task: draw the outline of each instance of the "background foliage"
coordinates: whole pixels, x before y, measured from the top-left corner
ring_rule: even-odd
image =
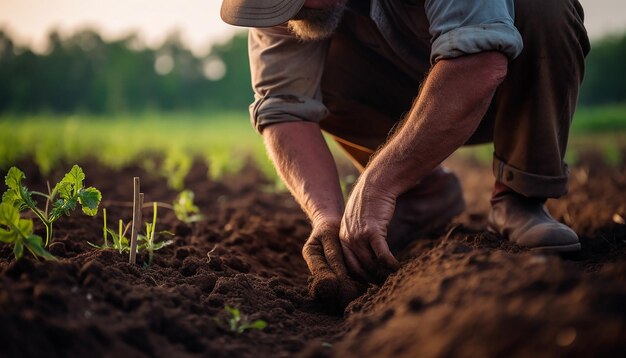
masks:
[[[6,32],[0,31],[0,112],[30,113],[43,111],[61,113],[83,112],[96,113],[132,112],[148,110],[178,110],[224,108],[246,108],[252,99],[247,54],[247,37],[245,32],[235,36],[226,44],[214,46],[208,55],[199,58],[183,45],[178,35],[172,34],[161,47],[154,49],[142,47],[135,35],[109,42],[103,40],[99,34],[93,31],[83,31],[64,39],[56,32],[49,35],[49,51],[44,54],[37,54],[27,48],[18,48]],[[161,73],[157,73],[157,62],[161,60]]]
[[[86,30],[65,38],[54,32],[49,35],[50,46],[46,54],[37,54],[27,48],[17,47],[8,33],[0,30],[0,112],[27,113],[47,112],[60,113],[110,113],[166,110],[245,109],[252,100],[247,51],[247,36],[245,32],[240,33],[224,44],[216,45],[206,56],[195,56],[181,41],[178,35],[173,33],[160,48],[147,48],[141,45],[135,34],[107,43],[97,32]],[[607,38],[595,43],[587,61],[586,77],[580,98],[581,106],[626,102],[626,71],[623,64],[626,53],[626,34]],[[156,70],[158,60],[165,66],[160,75]]]

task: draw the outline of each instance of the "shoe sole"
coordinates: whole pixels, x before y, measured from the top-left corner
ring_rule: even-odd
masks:
[[[546,246],[536,247],[530,248],[530,251],[535,252],[550,254],[551,253],[560,253],[575,252],[580,251],[582,247],[580,243],[576,243],[574,244],[565,245],[551,246]]]
[[[540,246],[536,247],[528,248],[530,252],[531,251],[535,253],[542,253],[546,254],[557,253],[562,253],[575,252],[580,251],[582,247],[580,243],[575,243],[573,244],[562,245],[546,246]],[[502,236],[498,232],[489,225],[486,230],[497,235]],[[507,241],[512,242],[521,247],[525,247],[514,242],[507,239]]]

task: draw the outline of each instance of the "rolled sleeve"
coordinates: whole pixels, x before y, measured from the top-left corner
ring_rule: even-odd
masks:
[[[432,37],[431,63],[435,63],[442,59],[459,57],[459,56],[487,51],[498,51],[503,53],[511,60],[515,59],[521,52],[523,48],[523,39],[514,25],[514,0],[469,0],[459,1],[437,0],[430,0],[425,2],[425,10],[430,24],[429,31]]]
[[[328,115],[328,110],[320,100],[308,97],[288,94],[281,95],[276,93],[275,95],[261,98],[255,101],[250,107],[251,121],[253,125],[260,134],[267,125],[278,123],[292,121],[301,121],[299,120],[318,122]]]
[[[272,28],[254,29],[249,30],[249,52],[251,69],[252,85],[255,95],[255,100],[250,106],[250,116],[252,124],[260,134],[267,125],[283,122],[296,121],[306,121],[319,122],[329,113],[322,101],[320,84],[328,46],[328,41],[312,42],[302,42],[295,38],[284,25]]]

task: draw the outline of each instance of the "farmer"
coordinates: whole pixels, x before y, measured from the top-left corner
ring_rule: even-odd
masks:
[[[489,229],[531,250],[560,252],[580,250],[580,242],[575,232],[551,217],[543,205],[547,198],[558,198],[567,192],[568,168],[563,161],[570,126],[584,69],[584,58],[589,49],[581,5],[574,0],[223,0],[221,14],[226,23],[249,27],[249,52],[255,101],[250,107],[252,125],[262,134],[270,156],[283,180],[312,222],[312,234],[304,246],[303,255],[321,291],[332,290],[349,276],[371,282],[400,266],[392,253],[406,245],[419,234],[442,228],[465,208],[458,178],[440,163],[462,145],[494,142],[493,170],[495,181],[488,220]],[[336,168],[320,130],[330,133],[362,172],[346,204],[343,199]]]

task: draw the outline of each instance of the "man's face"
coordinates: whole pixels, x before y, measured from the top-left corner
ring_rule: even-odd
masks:
[[[345,10],[345,6],[348,0],[306,0],[303,7],[294,18],[288,21],[288,27],[298,38],[304,41],[310,41],[321,40],[330,37],[337,27]]]

